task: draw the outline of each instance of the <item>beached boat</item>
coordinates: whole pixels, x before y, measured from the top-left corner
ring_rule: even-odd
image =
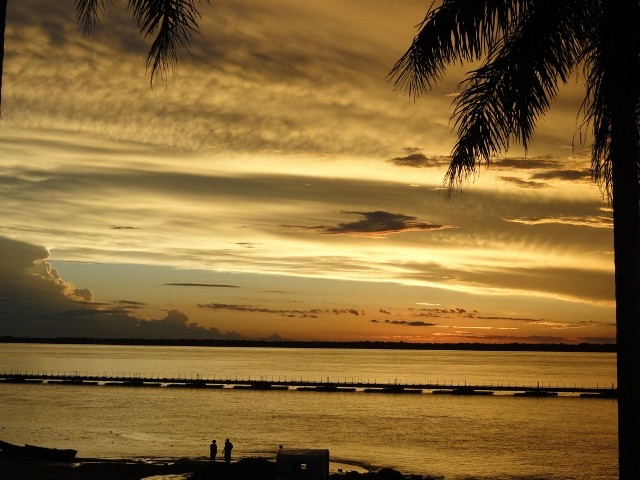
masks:
[[[43,458],[60,461],[71,461],[75,459],[77,451],[73,449],[61,449],[37,446],[26,444],[23,446],[13,444],[0,440],[0,456],[11,457]]]

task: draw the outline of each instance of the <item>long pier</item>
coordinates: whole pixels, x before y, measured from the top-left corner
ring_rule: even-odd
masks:
[[[456,382],[400,383],[396,381],[384,383],[356,380],[332,381],[314,380],[292,377],[274,379],[261,377],[255,378],[232,378],[228,376],[221,378],[204,378],[199,375],[194,378],[179,377],[173,378],[156,376],[144,377],[137,375],[84,375],[77,373],[41,373],[5,372],[0,375],[0,383],[25,384],[43,383],[56,385],[134,387],[186,388],[209,389],[221,389],[225,388],[263,390],[287,390],[327,392],[352,392],[402,394],[413,394],[492,395],[496,392],[518,396],[538,397],[571,396],[606,398],[617,398],[617,388],[604,386],[588,387],[575,385],[529,384],[520,383],[506,384],[502,382],[474,385]]]

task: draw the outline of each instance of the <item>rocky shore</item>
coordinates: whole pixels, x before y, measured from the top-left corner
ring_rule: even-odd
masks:
[[[208,480],[276,480],[275,461],[262,458],[245,458],[227,465],[220,462],[214,463],[204,459],[145,460],[139,459],[78,459],[73,462],[52,462],[47,460],[0,457],[0,468],[3,478],[21,480],[136,480],[154,477],[171,479]],[[443,480],[443,477],[427,477],[403,474],[393,469],[384,468],[376,472],[368,472],[346,471],[330,474],[330,480]]]

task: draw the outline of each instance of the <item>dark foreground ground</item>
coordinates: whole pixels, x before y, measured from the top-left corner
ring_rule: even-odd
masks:
[[[197,459],[178,459],[165,461],[86,459],[78,459],[74,462],[66,463],[50,462],[41,460],[0,457],[0,478],[10,480],[138,480],[158,475],[168,475],[191,474],[188,480],[276,480],[275,461],[258,458],[245,458],[227,465],[220,462],[212,463],[207,460]],[[360,473],[356,472],[332,473],[329,480],[435,480],[435,478],[410,475],[404,475],[392,469],[384,468],[376,472]]]

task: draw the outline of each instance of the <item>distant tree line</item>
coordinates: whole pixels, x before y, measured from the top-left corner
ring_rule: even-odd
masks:
[[[561,343],[541,343],[535,344],[512,342],[514,343],[416,343],[402,342],[356,341],[349,342],[339,341],[297,341],[279,340],[275,341],[261,340],[224,340],[202,339],[172,339],[164,338],[150,339],[128,338],[87,338],[67,337],[45,338],[1,336],[0,343],[26,343],[71,344],[119,345],[194,346],[219,347],[255,347],[282,348],[370,349],[411,350],[457,350],[480,351],[527,351],[574,352],[616,352],[616,344],[588,343],[573,344]]]

